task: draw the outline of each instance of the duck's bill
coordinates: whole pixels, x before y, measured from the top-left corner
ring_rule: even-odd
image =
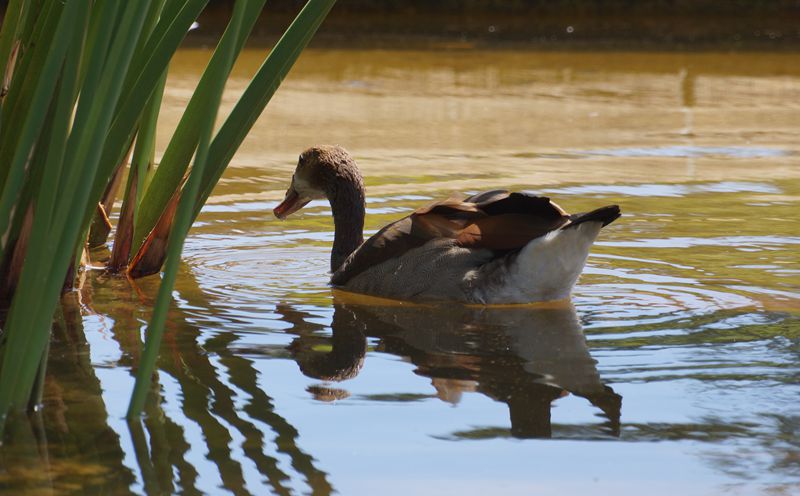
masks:
[[[287,192],[285,199],[280,204],[274,208],[273,212],[276,217],[280,219],[284,219],[289,215],[304,207],[311,200],[301,198],[297,192],[291,187]]]

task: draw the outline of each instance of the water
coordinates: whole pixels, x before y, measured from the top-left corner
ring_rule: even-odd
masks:
[[[91,270],[81,291],[69,295],[55,329],[43,412],[9,427],[11,437],[0,452],[0,486],[3,494],[267,494],[643,494],[794,494],[800,492],[800,220],[800,58],[791,54],[729,54],[343,51],[307,51],[233,162],[190,235],[159,362],[158,390],[151,398],[143,424],[128,425],[123,419],[158,277],[130,283]],[[330,291],[326,274],[333,229],[328,205],[317,201],[283,223],[269,213],[282,197],[299,151],[315,143],[341,143],[354,153],[367,178],[368,233],[436,198],[500,187],[545,193],[571,212],[618,202],[625,215],[602,233],[570,302],[499,308],[395,304]],[[187,49],[174,64],[165,102],[161,150],[209,53]],[[264,52],[251,51],[239,65],[225,101],[231,106]]]

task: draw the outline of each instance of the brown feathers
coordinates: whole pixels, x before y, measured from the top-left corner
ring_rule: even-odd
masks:
[[[475,248],[485,248],[504,251],[517,249],[522,247],[532,240],[562,226],[566,221],[565,216],[552,219],[543,219],[534,215],[513,213],[492,216],[477,220],[462,230],[456,239],[460,246]]]
[[[388,225],[362,243],[365,212],[365,193],[363,179],[352,156],[340,146],[311,147],[301,154],[285,199],[273,210],[277,217],[283,218],[315,199],[328,198],[334,218],[335,231],[331,257],[332,284],[336,286],[354,285],[369,294],[413,296],[434,288],[429,294],[440,298],[445,287],[449,298],[460,299],[462,290],[453,288],[475,269],[498,266],[494,261],[515,259],[518,252],[532,241],[558,230],[565,230],[592,221],[607,225],[619,216],[619,207],[612,205],[582,214],[570,215],[546,197],[496,190],[479,193],[465,199],[451,198],[418,209],[406,217]],[[567,267],[552,285],[561,285],[567,293],[576,280],[585,260],[585,256],[575,258],[574,267]],[[578,228],[563,237],[581,243],[579,248],[587,251],[597,232],[586,228],[587,236],[575,238]],[[564,295],[549,290],[531,294],[527,285],[519,294],[529,295],[533,299]],[[363,285],[353,278],[365,273],[367,281]],[[559,257],[558,249],[551,246],[549,252],[554,259]],[[469,297],[486,302],[485,294]],[[503,302],[508,296],[498,293]],[[385,288],[374,292],[373,287]]]
[[[569,223],[569,216],[559,207],[546,198],[519,193],[510,193],[503,191],[495,191],[469,198],[479,202],[461,201],[450,199],[420,208],[409,216],[388,225],[365,242],[332,278],[332,284],[342,285],[360,273],[393,257],[397,257],[436,238],[451,239],[454,244],[467,248],[507,252],[520,249],[532,240]]]

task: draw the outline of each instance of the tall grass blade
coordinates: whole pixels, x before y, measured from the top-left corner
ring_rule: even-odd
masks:
[[[25,188],[15,209],[24,214],[24,218],[19,220],[20,226],[13,226],[14,232],[9,238],[11,250],[2,275],[3,293],[1,297],[4,301],[10,301],[22,271],[33,223],[34,203],[36,207],[36,214],[41,223],[47,224],[51,222],[56,189],[62,173],[63,159],[73,106],[77,92],[77,71],[80,64],[83,34],[77,30],[73,33],[73,40],[67,54],[58,88],[58,94],[49,114],[30,166],[31,171],[26,181]]]
[[[124,154],[124,145],[132,140],[145,107],[141,102],[146,102],[158,87],[160,79],[165,76],[167,66],[172,56],[187,33],[189,28],[205,6],[209,0],[171,0],[165,5],[163,14],[154,28],[138,58],[132,60],[129,72],[136,79],[130,85],[131,89],[123,94],[111,125],[104,140],[97,178],[109,177],[115,166],[121,162]],[[98,201],[106,184],[99,179],[92,187],[89,197],[92,201]],[[86,230],[91,219],[91,212],[87,212],[83,223]]]
[[[155,227],[151,231],[143,243],[142,247],[138,250],[128,266],[127,275],[133,278],[138,278],[153,274],[161,270],[169,248],[169,239],[172,232],[176,213],[182,194],[182,188],[184,181],[174,193],[158,220]]]
[[[81,98],[78,105],[74,123],[68,144],[66,162],[76,167],[77,173],[67,175],[61,186],[63,194],[82,199],[67,209],[58,210],[54,225],[56,229],[64,225],[62,232],[68,233],[60,239],[59,252],[79,253],[87,233],[92,213],[99,198],[93,198],[88,194],[87,185],[100,185],[103,190],[116,163],[110,169],[109,174],[98,174],[101,147],[97,145],[104,142],[120,96],[128,65],[141,32],[144,18],[148,7],[148,0],[136,0],[120,6],[121,12],[107,14],[113,19],[124,19],[115,32],[107,51],[94,47],[90,53],[89,66],[81,93],[86,92],[86,88],[97,88],[89,93],[93,98]],[[73,226],[77,226],[78,233],[72,234]],[[101,45],[104,39],[101,35],[97,41]],[[99,8],[106,9],[106,3]]]
[[[93,87],[96,91],[80,101],[66,149],[64,166],[70,173],[62,176],[57,188],[58,197],[53,204],[51,217],[35,215],[30,244],[20,280],[6,324],[6,340],[0,378],[0,416],[5,416],[9,410],[24,408],[30,396],[38,365],[36,357],[40,357],[46,345],[53,314],[66,272],[78,242],[82,218],[89,204],[86,185],[94,182],[100,151],[96,145],[104,138],[120,93],[125,70],[141,30],[148,3],[144,0],[128,1],[122,8],[125,21],[118,26],[107,52],[91,49],[84,87]],[[68,1],[60,18],[53,47],[73,47],[81,45],[89,6],[88,2]],[[106,7],[115,1],[100,4],[100,9],[111,20],[119,18],[116,10]],[[77,71],[65,73],[65,78],[77,77]],[[39,201],[44,201],[45,195],[39,195]],[[73,31],[81,36],[72,36]]]
[[[4,98],[16,58],[17,52],[19,48],[19,32],[23,23],[23,17],[30,8],[30,2],[26,0],[11,0],[7,5],[2,25],[0,29],[0,77],[3,77],[3,90],[0,96],[0,105]]]
[[[25,209],[25,213],[18,232],[13,242],[12,247],[8,255],[8,260],[4,264],[3,271],[0,278],[0,302],[6,303],[10,301],[16,287],[21,274],[33,222],[33,205],[29,203]]]
[[[20,39],[21,46],[16,60],[7,95],[3,102],[0,119],[0,191],[4,188],[10,169],[11,156],[20,142],[21,121],[30,107],[37,81],[41,74],[63,7],[60,2],[48,2],[38,16],[27,16],[36,20],[31,23],[29,35]]]
[[[112,175],[95,210],[95,213],[91,224],[87,243],[89,248],[96,248],[104,245],[113,227],[109,218],[116,198],[117,192],[121,184],[124,173],[133,147],[132,143],[127,153]]]
[[[267,0],[252,0],[246,5],[247,11],[242,28],[234,33],[229,25],[219,42],[216,50],[208,64],[162,158],[151,183],[154,187],[148,187],[144,195],[134,231],[133,252],[137,252],[158,221],[165,207],[183,179],[198,144],[200,130],[203,124],[199,116],[206,108],[211,90],[215,83],[213,77],[223,77],[227,79],[230,69],[222,75],[217,69],[222,63],[222,54],[231,48],[236,56],[240,52],[264,5]],[[160,268],[160,264],[151,273],[157,272]]]
[[[2,167],[5,173],[0,194],[0,236],[5,236],[11,224],[14,207],[22,188],[26,167],[46,118],[66,52],[68,40],[71,35],[71,30],[60,22],[49,46],[45,43],[35,53],[40,62],[40,76],[27,90],[25,96],[30,95],[30,102],[27,108],[22,108],[25,101],[20,101],[11,109],[22,122],[16,127],[18,132],[4,132],[2,138],[13,137],[2,140],[2,148],[0,148],[0,163],[9,165]],[[4,254],[7,247],[4,245],[0,251]]]
[[[204,174],[199,195],[196,199],[193,218],[196,218],[238,148],[290,70],[302,51],[307,45],[337,0],[309,0],[270,53],[254,77],[213,140],[209,152],[209,167]]]
[[[136,199],[138,188],[138,182],[139,168],[135,167],[131,167],[125,194],[123,198],[123,204],[118,221],[113,245],[110,258],[106,265],[106,269],[113,273],[117,273],[127,267],[130,252],[136,203]]]
[[[138,132],[131,165],[118,223],[111,256],[107,265],[107,270],[116,273],[122,270],[128,266],[131,253],[134,226],[142,191],[154,165],[155,153],[155,142],[158,118],[161,103],[166,82],[166,72],[160,80],[156,89],[147,104]]]
[[[108,219],[115,200],[127,164],[134,144],[130,142],[127,147],[128,152],[117,166],[103,193],[90,225],[88,239],[88,244],[91,249],[105,244],[113,226]],[[136,80],[136,69],[141,65],[145,55],[145,48],[158,21],[166,0],[153,0],[149,7],[142,32],[126,77],[120,102],[125,100]],[[98,174],[98,180],[102,181],[105,176]],[[141,133],[137,133],[139,137],[136,142],[142,138]]]
[[[200,115],[202,124],[195,161],[185,189],[184,195],[178,206],[175,222],[168,249],[168,257],[155,308],[147,333],[145,347],[137,373],[137,377],[127,415],[129,420],[141,414],[150,384],[160,345],[167,313],[172,297],[172,292],[184,241],[192,222],[193,198],[197,193],[199,184],[208,156],[208,149],[219,105],[228,75],[238,52],[236,44],[230,43],[225,45],[220,44],[220,63],[215,66],[208,92],[208,104]],[[233,15],[228,27],[233,39],[237,40],[249,5],[258,4],[261,0],[238,0],[235,5]]]
[[[194,220],[238,148],[297,59],[335,3],[335,0],[310,0],[298,15],[271,52],[212,142],[209,152],[209,167],[205,170],[193,211]],[[166,239],[154,240],[159,234],[168,232],[163,229],[164,216],[159,216],[160,228],[150,227],[149,219],[145,219],[137,228],[134,241],[136,243],[136,236],[146,235],[134,257],[137,261],[131,274],[135,278],[158,272],[166,256]],[[154,209],[159,200],[150,194],[142,204]],[[161,181],[157,171],[154,183],[162,188],[165,183]],[[161,251],[145,255],[137,252],[161,249]],[[169,164],[166,152],[160,168]],[[177,168],[173,174],[184,169]]]
[[[16,41],[9,56],[7,63],[4,69],[5,72],[1,73],[2,77],[2,87],[0,87],[0,110],[8,92],[16,63],[20,50],[20,42]]]
[[[53,200],[40,193],[37,199],[39,204],[33,222],[30,243],[20,279],[4,329],[3,361],[0,370],[0,429],[9,409],[21,409],[26,407],[33,387],[41,356],[47,344],[50,326],[61,281],[57,276],[54,290],[44,292],[48,285],[54,285],[49,281],[43,283],[52,267],[52,259],[42,252],[53,246],[52,239],[47,239],[50,231],[49,213],[54,210],[47,203]],[[88,6],[79,2],[71,2],[66,5],[58,20],[49,54],[42,72],[47,84],[37,88],[33,98],[34,102],[44,101],[49,104],[56,83],[67,51],[80,50],[83,21],[88,15]],[[59,100],[71,95],[65,95],[72,87],[71,81],[76,75],[66,75],[60,89]],[[46,166],[55,167],[59,164],[54,160],[46,160]],[[68,114],[55,116],[56,120],[63,121],[69,118]],[[33,144],[24,143],[20,145],[26,149]],[[43,116],[47,114],[46,110],[39,110]]]
[[[82,252],[94,210],[103,198],[106,204],[101,216],[106,228],[112,199],[113,176],[138,131],[137,152],[124,201],[130,208],[122,214],[127,247],[120,245],[119,261],[129,261],[133,248],[147,239],[147,248],[136,253],[134,266],[147,258],[150,271],[167,262],[128,414],[131,418],[140,412],[152,376],[184,240],[200,207],[245,136],[336,0],[310,0],[280,40],[219,132],[214,136],[214,125],[226,80],[266,0],[237,0],[231,22],[214,54],[160,167],[151,173],[157,112],[169,60],[208,0],[131,0],[120,2],[10,0],[18,8],[0,32],[0,66],[2,75],[9,74],[9,92],[0,109],[0,261],[10,260],[19,277],[0,343],[0,429],[8,412],[28,407],[43,367],[54,312],[64,280],[77,255]],[[10,57],[18,42],[17,58]],[[166,249],[152,248],[160,242]]]

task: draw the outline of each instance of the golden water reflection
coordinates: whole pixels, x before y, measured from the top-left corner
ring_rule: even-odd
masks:
[[[231,181],[251,177],[252,171],[236,172],[241,168],[256,168],[268,174],[260,188],[244,197],[225,194],[212,199],[214,203],[243,199],[280,200],[285,190],[282,179],[290,173],[299,151],[318,143],[339,143],[352,151],[365,171],[371,194],[392,194],[409,191],[408,170],[425,170],[425,174],[411,179],[414,192],[452,191],[534,184],[540,185],[570,182],[669,182],[800,177],[797,159],[800,130],[800,55],[789,53],[540,52],[525,50],[408,51],[398,50],[311,50],[306,51],[238,152],[228,176]],[[162,151],[210,51],[195,49],[182,51],[172,67],[158,144]],[[260,63],[265,51],[253,49],[243,53],[227,91],[221,118],[233,104]],[[633,154],[639,157],[634,166],[626,158]]]
[[[289,347],[304,375],[337,383],[355,377],[363,366],[368,336],[377,339],[374,350],[406,357],[414,364],[416,374],[429,377],[439,399],[457,405],[463,393],[478,392],[508,405],[512,437],[550,437],[552,433],[550,409],[553,401],[569,393],[586,399],[606,417],[605,426],[597,429],[597,434],[615,435],[619,433],[621,397],[602,382],[586,344],[574,307],[567,302],[546,306],[520,306],[493,308],[480,308],[461,306],[380,305],[346,304],[335,302],[330,337],[317,335],[307,322],[312,317],[290,306],[279,306],[276,311],[295,326],[290,332],[299,334]],[[343,382],[335,387],[347,387]]]
[[[538,488],[550,493],[717,494],[735,485],[744,492],[792,493],[800,485],[797,406],[800,327],[800,219],[800,57],[791,53],[671,53],[484,51],[388,51],[382,50],[308,50],[231,164],[189,236],[159,363],[158,380],[142,422],[128,425],[123,419],[159,277],[130,283],[92,271],[56,324],[42,412],[8,426],[9,437],[0,450],[0,493],[83,494],[263,494],[486,493],[527,494]],[[603,231],[569,306],[504,308],[412,307],[355,301],[330,291],[327,272],[333,229],[328,205],[318,201],[283,223],[268,213],[283,194],[300,149],[320,142],[338,142],[352,151],[366,174],[368,193],[366,228],[370,233],[433,199],[499,187],[544,193],[572,212],[607,203],[620,203],[625,216]],[[209,51],[183,50],[171,68],[158,147],[163,150]],[[264,51],[248,50],[237,67],[224,101],[229,109]]]
[[[180,403],[179,418],[166,406],[165,390],[151,394],[144,419],[127,424],[128,433],[117,432],[111,425],[122,425],[109,416],[84,334],[84,313],[110,312],[109,302],[86,306],[98,281],[91,278],[82,295],[72,294],[64,302],[64,315],[56,328],[43,408],[35,414],[33,424],[21,417],[10,423],[4,463],[8,470],[0,476],[3,487],[61,494],[80,489],[85,494],[123,493],[137,487],[147,494],[203,491],[200,468],[188,459],[199,440],[185,428],[192,423],[199,428],[207,462],[218,472],[220,486],[236,494],[261,494],[260,487],[278,494],[293,494],[298,484],[307,486],[313,494],[331,494],[334,489],[324,471],[317,468],[315,458],[300,447],[303,435],[275,410],[275,402],[260,384],[253,358],[263,353],[258,349],[237,349],[237,332],[220,333],[207,339],[185,311],[174,311],[170,317],[159,367],[160,381],[176,382]],[[318,399],[328,399],[345,380],[355,377],[363,367],[368,337],[379,339],[375,349],[413,361],[417,374],[430,378],[440,400],[455,403],[464,392],[477,392],[508,405],[512,437],[551,437],[550,403],[569,393],[587,399],[604,417],[603,423],[587,427],[581,437],[587,438],[619,435],[621,397],[602,382],[588,350],[574,307],[567,302],[551,305],[486,308],[454,307],[449,309],[401,305],[381,306],[336,302],[329,337],[318,336],[313,316],[290,305],[279,305],[275,310],[295,338],[285,349],[306,375],[337,385],[332,393],[319,386]],[[142,346],[137,330],[135,298],[115,303],[115,323],[109,330],[122,355],[119,362],[135,369]],[[195,291],[188,307],[213,304]],[[246,465],[256,467],[262,485],[254,487]],[[478,432],[455,432],[453,436],[467,439],[485,434]],[[289,468],[282,465],[281,458],[289,459]]]

